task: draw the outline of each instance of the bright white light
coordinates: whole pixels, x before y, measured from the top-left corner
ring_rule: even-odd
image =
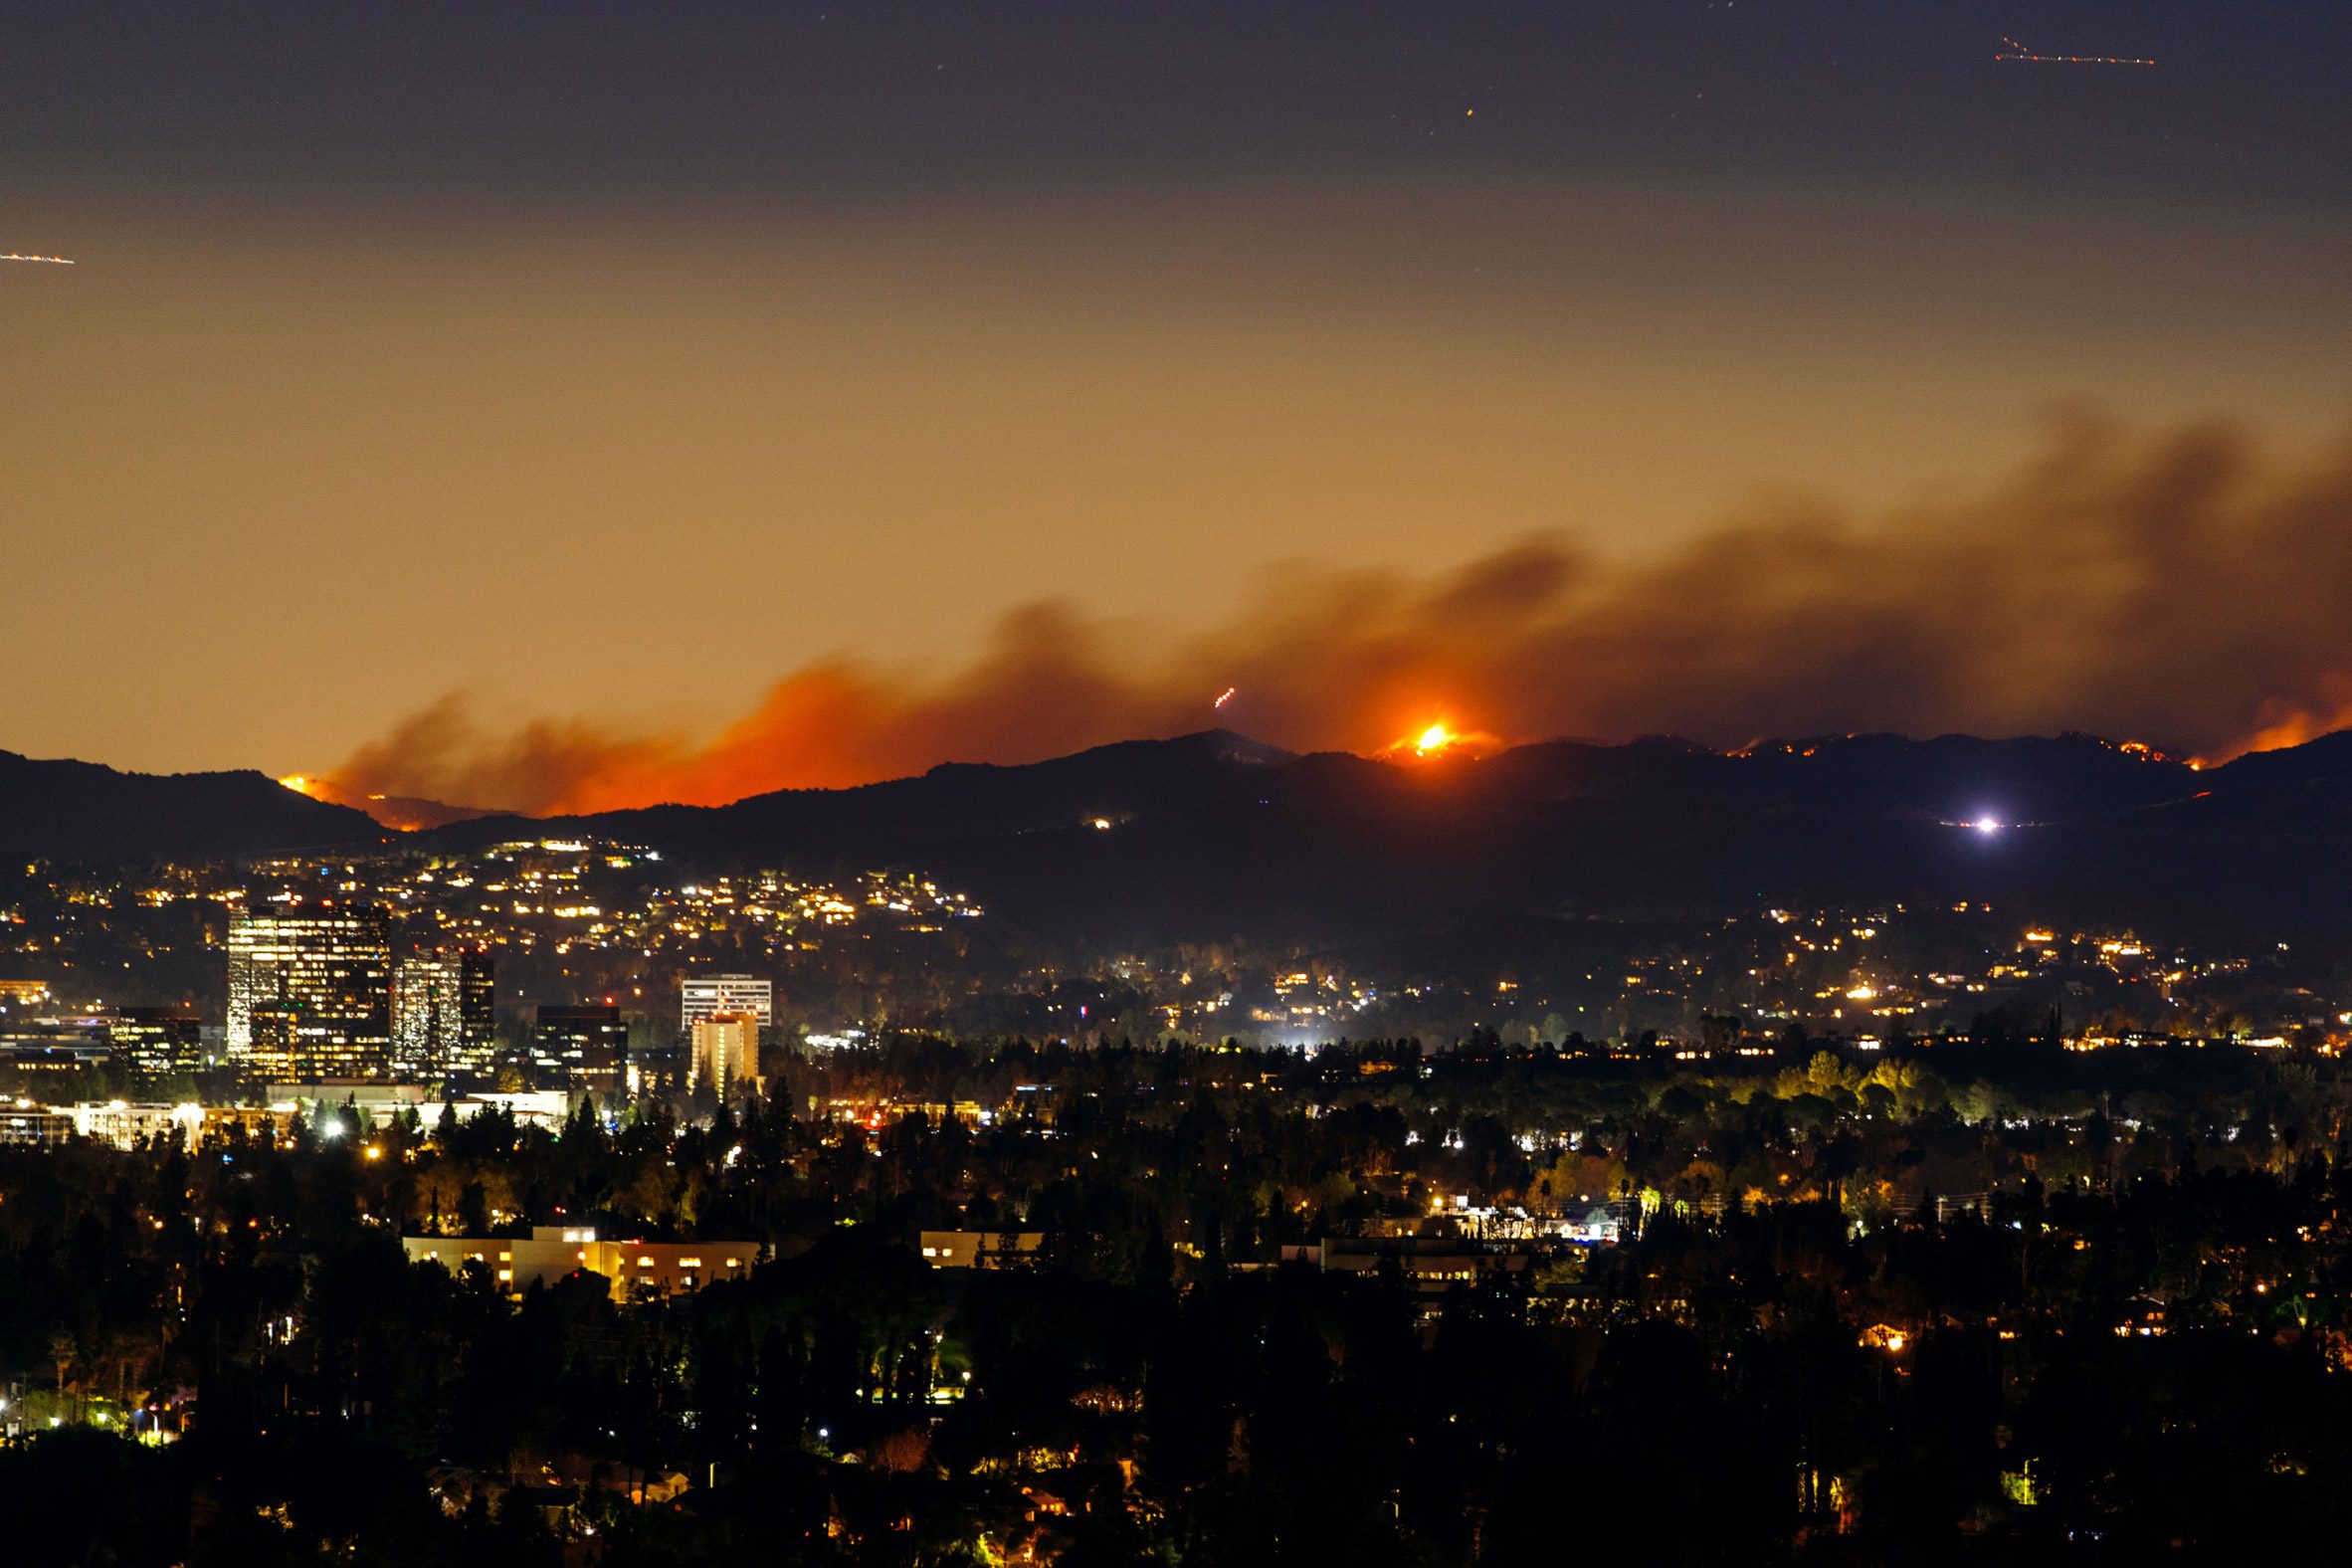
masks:
[[[1978,819],[1973,825],[1980,834],[1991,835],[2000,831],[2002,824],[1995,818],[1987,816]]]

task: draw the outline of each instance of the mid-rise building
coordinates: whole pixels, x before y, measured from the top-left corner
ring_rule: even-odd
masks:
[[[560,1073],[570,1088],[593,1094],[599,1102],[608,1104],[624,1095],[627,1089],[628,1028],[617,1005],[540,1005],[536,1011],[533,1034],[533,1060],[543,1072]]]
[[[744,974],[717,974],[686,977],[682,984],[681,1030],[690,1032],[697,1021],[719,1014],[749,1014],[762,1026],[773,1024],[773,981]]]
[[[488,953],[418,955],[402,959],[395,968],[392,991],[392,1062],[395,1075],[421,1082],[488,1075],[495,1064],[494,963]]]
[[[690,1029],[690,1052],[687,1088],[691,1090],[706,1085],[724,1098],[746,1088],[758,1092],[765,1086],[759,1068],[759,1020],[749,1013],[718,1013],[697,1020]]]
[[[232,1061],[253,1077],[302,1079],[382,1078],[391,1068],[391,955],[387,921],[380,911],[321,903],[263,913],[240,911],[232,916],[228,938],[227,1052]]]
[[[143,1078],[154,1078],[194,1072],[204,1067],[202,1051],[202,1023],[196,1015],[174,1008],[127,1007],[116,1011],[106,1028],[114,1062]]]

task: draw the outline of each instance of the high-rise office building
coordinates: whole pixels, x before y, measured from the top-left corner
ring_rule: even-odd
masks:
[[[722,1096],[730,1096],[743,1087],[759,1092],[765,1084],[759,1070],[759,1021],[753,1014],[720,1012],[696,1020],[690,1029],[689,1090],[706,1084]]]
[[[682,984],[681,1029],[690,1032],[697,1021],[720,1013],[749,1015],[763,1026],[773,1024],[773,981],[768,979],[758,979],[746,974],[719,974],[686,977]]]
[[[455,955],[435,954],[404,957],[395,968],[392,993],[392,1063],[395,1076],[414,1081],[442,1081],[454,1077],[483,1076],[491,1070],[495,1056],[493,959],[487,953],[474,952]]]
[[[321,903],[262,913],[240,911],[232,916],[228,937],[228,999],[226,1047],[230,1060],[252,1076],[279,1080],[384,1077],[389,1072],[391,1052],[391,955],[387,922],[381,911]]]
[[[149,1079],[200,1070],[203,1066],[201,1022],[196,1015],[174,1008],[128,1007],[117,1010],[106,1025],[114,1062]]]
[[[601,1104],[609,1104],[625,1093],[628,1059],[628,1028],[617,1005],[540,1005],[536,1011],[533,1039],[535,1064],[543,1071],[562,1073],[569,1087],[594,1094]]]

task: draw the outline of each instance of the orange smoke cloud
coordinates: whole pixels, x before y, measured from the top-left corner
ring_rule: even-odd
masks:
[[[1650,563],[1599,562],[1557,536],[1536,537],[1438,577],[1293,565],[1270,572],[1241,614],[1215,634],[1157,648],[1053,603],[1017,610],[967,668],[926,678],[841,658],[786,675],[756,709],[711,738],[617,732],[583,718],[489,727],[455,694],[404,720],[327,775],[343,798],[402,795],[556,814],[670,802],[715,804],[778,788],[847,785],[916,772],[943,760],[1013,762],[1222,722],[1289,747],[1379,750],[1431,721],[1507,740],[1666,731],[1729,745],[1754,736],[1869,730],[2140,734],[2216,755],[2289,742],[2352,719],[2352,449],[2285,463],[2226,424],[2136,434],[2078,415],[2058,423],[2039,458],[1976,494],[1861,520],[1824,501],[1781,501],[1711,531]],[[1239,691],[1215,714],[1203,693]]]
[[[2279,698],[2265,700],[2256,714],[2258,728],[2227,749],[2231,755],[2296,746],[2325,734],[2352,728],[2352,679],[2332,672],[2321,679],[2315,701],[2307,704]]]

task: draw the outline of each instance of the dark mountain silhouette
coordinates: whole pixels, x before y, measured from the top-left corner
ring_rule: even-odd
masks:
[[[2352,870],[2352,734],[2207,769],[2082,735],[1999,740],[1868,735],[1762,744],[1731,756],[1667,738],[1617,745],[1548,741],[1484,757],[1394,763],[1341,754],[1291,755],[1226,731],[1121,744],[1024,767],[944,766],[917,777],[842,791],[782,791],[718,808],[662,807],[537,823],[491,817],[439,830],[427,842],[470,845],[546,832],[596,834],[655,846],[690,862],[837,870],[898,864],[941,876],[1038,931],[1104,945],[1249,935],[1315,943],[1414,941],[1502,921],[1688,920],[1786,904],[1993,901],[2027,918],[2131,923],[2179,933],[2351,945],[2339,909]]]
[[[114,862],[164,858],[243,857],[308,849],[356,847],[378,844],[391,836],[362,812],[309,799],[255,771],[144,775],[72,760],[38,760],[0,750],[0,855],[70,862]]]
[[[2173,934],[2311,943],[2352,956],[2352,924],[2341,913],[2352,876],[2352,732],[2207,769],[2082,735],[1997,740],[1869,735],[1766,743],[1729,755],[1666,738],[1611,745],[1555,740],[1480,757],[1389,762],[1344,754],[1294,755],[1222,730],[1165,740],[1125,742],[1027,766],[946,765],[914,777],[851,789],[776,792],[717,808],[670,806],[559,819],[480,817],[401,838],[356,811],[300,797],[255,772],[152,777],[0,753],[0,853],[65,860],[248,855],[392,842],[459,849],[526,837],[588,834],[656,847],[689,866],[782,866],[814,874],[898,866],[937,876],[1037,934],[1099,948],[1245,936],[1320,945],[1458,945],[1479,932],[1548,930],[1592,920],[1673,923],[1784,905],[1991,902],[2026,919],[2126,924]]]

